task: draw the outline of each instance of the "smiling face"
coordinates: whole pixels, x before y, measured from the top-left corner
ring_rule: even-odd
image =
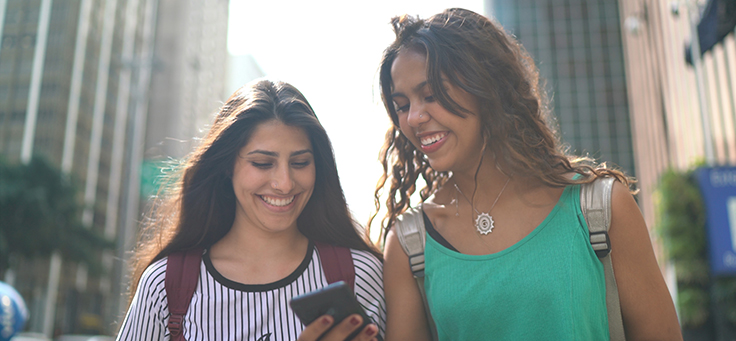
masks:
[[[430,85],[427,81],[426,55],[412,50],[405,50],[398,54],[391,67],[392,91],[391,97],[395,106],[401,131],[417,149],[425,153],[432,168],[437,171],[451,171],[455,172],[474,171],[478,163],[483,141],[476,101],[473,96],[446,81],[442,84],[450,97],[462,107],[470,111],[465,117],[461,117],[444,108],[434,97]]]
[[[253,133],[248,143],[241,149],[234,166],[232,182],[237,201],[235,224],[243,224],[250,228],[254,228],[273,233],[288,231],[296,231],[297,219],[311,197],[314,188],[316,172],[312,147],[309,137],[302,128],[288,126],[277,120],[272,120],[260,124]]]

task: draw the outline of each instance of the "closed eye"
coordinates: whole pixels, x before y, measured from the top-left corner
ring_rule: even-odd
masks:
[[[252,165],[257,168],[262,169],[267,169],[272,167],[272,163],[267,163],[251,162]]]
[[[310,165],[311,163],[311,161],[304,161],[302,162],[293,162],[292,165],[295,168],[299,169],[304,168]]]

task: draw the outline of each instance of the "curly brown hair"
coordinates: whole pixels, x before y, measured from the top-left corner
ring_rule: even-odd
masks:
[[[387,133],[379,158],[382,163],[384,172],[379,181],[374,196],[376,212],[368,222],[369,227],[381,209],[380,196],[388,181],[390,186],[386,203],[387,213],[381,221],[384,237],[399,215],[411,206],[410,197],[416,190],[416,182],[420,174],[427,185],[420,191],[421,201],[425,200],[448,180],[449,173],[433,171],[424,155],[401,133],[396,109],[391,97],[392,87],[391,68],[398,55],[405,50],[421,53],[426,57],[428,83],[436,100],[450,112],[461,117],[470,114],[478,114],[482,126],[481,130],[486,143],[484,147],[503,160],[505,173],[538,179],[549,186],[562,187],[573,184],[590,182],[601,176],[613,176],[628,187],[635,181],[618,170],[607,168],[604,164],[598,165],[590,158],[570,155],[560,141],[553,124],[543,88],[540,84],[539,74],[533,60],[517,40],[505,32],[500,25],[481,15],[465,9],[451,8],[424,20],[406,15],[395,17],[390,20],[397,38],[384,52],[379,71],[379,80],[382,99],[393,124]],[[449,96],[441,81],[443,77],[452,84],[475,97],[479,108],[479,113],[470,113]],[[583,175],[575,180],[568,176],[571,172]]]

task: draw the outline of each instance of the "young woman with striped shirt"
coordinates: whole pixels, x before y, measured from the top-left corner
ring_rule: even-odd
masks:
[[[355,271],[354,287],[357,299],[372,320],[354,340],[372,340],[383,337],[385,326],[385,307],[382,279],[382,259],[378,250],[359,233],[347,207],[338,176],[330,141],[307,101],[297,89],[285,83],[262,80],[250,84],[236,91],[218,113],[206,137],[185,163],[182,173],[166,196],[159,199],[135,255],[130,307],[118,335],[118,340],[171,340],[171,332],[167,326],[170,315],[164,283],[168,257],[173,252],[203,248],[197,287],[182,322],[185,340],[342,340],[361,324],[359,315],[349,316],[326,335],[321,334],[335,323],[330,316],[323,316],[305,328],[290,308],[289,301],[292,297],[324,287],[327,283],[315,242],[350,248]]]

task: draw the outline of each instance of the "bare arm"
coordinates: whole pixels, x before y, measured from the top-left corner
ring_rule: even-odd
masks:
[[[431,340],[424,309],[423,301],[415,280],[410,269],[408,258],[400,244],[397,236],[392,229],[388,234],[384,252],[384,285],[387,308],[387,326],[386,341],[403,340]]]
[[[624,325],[627,340],[683,340],[673,303],[654,255],[647,227],[638,206],[623,184],[617,181],[613,185],[612,202],[612,217],[610,231],[612,250],[611,256],[616,280],[619,292]]]

